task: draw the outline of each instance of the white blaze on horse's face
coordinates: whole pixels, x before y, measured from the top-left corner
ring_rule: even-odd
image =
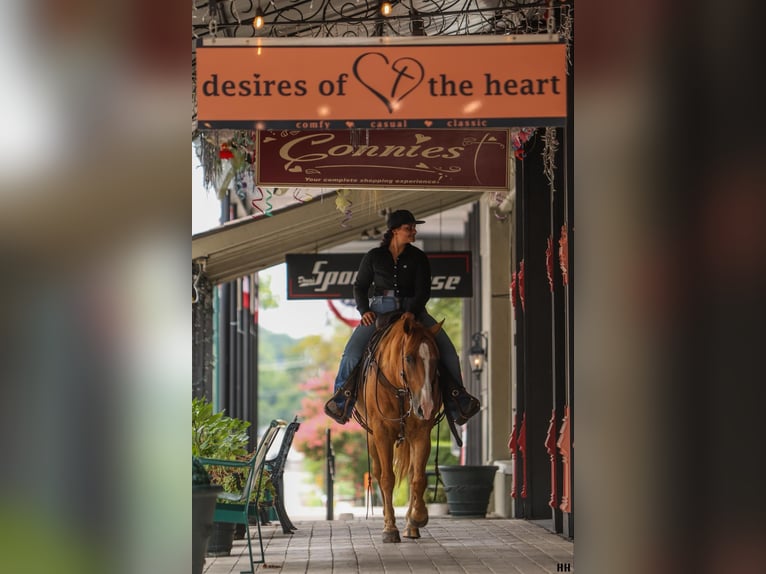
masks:
[[[432,371],[435,367],[429,346],[426,342],[421,342],[419,349],[419,355],[422,360],[424,368],[424,382],[419,397],[420,409],[415,411],[426,420],[430,419],[434,406],[431,381],[433,380]]]

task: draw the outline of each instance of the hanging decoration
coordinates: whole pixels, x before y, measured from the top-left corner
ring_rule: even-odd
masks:
[[[195,141],[195,149],[203,171],[203,186],[207,189],[216,189],[219,200],[225,197],[232,181],[242,184],[246,175],[252,180],[255,160],[255,131],[247,130],[200,130]],[[240,189],[239,185],[236,191]]]
[[[336,198],[335,202],[337,210],[344,214],[344,218],[341,222],[341,227],[346,228],[348,227],[353,215],[352,208],[353,202],[350,200],[351,190],[347,189],[338,189],[336,192]]]
[[[552,235],[547,238],[547,245],[545,254],[546,256],[546,273],[549,285],[550,292],[553,293],[554,289],[554,284],[553,275],[554,271],[553,256]]]
[[[571,477],[571,467],[572,451],[574,447],[571,441],[571,432],[570,427],[571,423],[570,410],[570,406],[566,405],[564,409],[564,413],[559,433],[559,437],[556,443],[561,457],[563,481],[561,495],[561,503],[558,507],[564,512],[571,513],[571,500],[572,496]]]
[[[550,507],[555,509],[558,499],[556,464],[556,409],[554,408],[550,419],[545,442],[546,451],[549,456],[551,473],[551,493],[548,504]]]
[[[520,298],[522,311],[526,312],[525,311],[525,263],[523,259],[520,263],[520,266],[518,274],[518,282],[519,296]]]
[[[527,470],[527,436],[526,413],[522,413],[522,421],[518,435],[518,451],[522,458],[522,486],[520,496],[522,499],[526,499],[528,494],[527,479],[528,475]]]
[[[543,138],[544,144],[544,148],[542,153],[543,161],[543,170],[549,182],[549,187],[552,197],[555,193],[555,172],[556,168],[555,161],[555,156],[559,146],[556,129],[555,127],[546,127]]]
[[[564,286],[568,286],[568,232],[566,223],[561,226],[561,233],[559,241],[559,263],[562,275],[562,282]]]
[[[251,207],[253,211],[252,215],[254,218],[265,214],[264,209],[258,203],[264,200],[264,195],[263,191],[259,186],[255,186],[254,191],[254,196],[251,202]]]
[[[514,151],[514,157],[519,160],[523,160],[526,156],[524,149],[524,145],[534,136],[536,128],[530,127],[526,127],[522,128],[515,128],[511,129],[511,144]]]
[[[313,196],[311,194],[300,188],[295,188],[293,192],[293,198],[297,201],[303,204],[313,200]]]
[[[518,483],[517,479],[518,473],[516,469],[517,458],[519,454],[519,450],[517,430],[518,424],[518,412],[514,416],[514,421],[511,433],[509,437],[508,448],[511,454],[511,459],[513,460],[512,485],[510,493],[509,493],[512,498],[518,498]]]

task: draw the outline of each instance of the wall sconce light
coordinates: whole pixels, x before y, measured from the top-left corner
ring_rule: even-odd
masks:
[[[259,4],[255,12],[255,16],[253,22],[253,27],[256,29],[261,29],[264,25],[264,14],[262,9]]]
[[[392,5],[391,3],[387,1],[383,1],[380,5],[380,13],[384,16],[390,16],[392,12]]]
[[[478,376],[482,373],[487,356],[487,336],[481,332],[477,332],[472,335],[472,344],[469,352],[472,372]]]

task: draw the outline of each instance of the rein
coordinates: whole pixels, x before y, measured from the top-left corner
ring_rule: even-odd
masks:
[[[408,386],[405,373],[403,369],[399,372],[405,385],[404,387],[397,387],[391,383],[381,370],[376,358],[373,358],[370,363],[375,366],[377,378],[385,384],[389,390],[397,396],[399,405],[399,414],[400,430],[394,446],[398,447],[405,440],[405,420],[411,414],[412,406],[412,401],[410,398],[410,409],[405,412],[404,403],[406,397],[411,397],[411,391]],[[378,410],[382,413],[378,401]],[[388,419],[392,421],[397,419]]]

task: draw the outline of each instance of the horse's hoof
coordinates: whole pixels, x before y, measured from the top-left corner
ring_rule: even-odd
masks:
[[[411,527],[409,526],[404,529],[403,537],[413,539],[417,539],[421,537],[419,533],[419,529],[415,527]]]
[[[398,529],[391,531],[384,531],[382,538],[384,543],[400,543],[401,541]]]
[[[429,521],[429,517],[427,513],[425,517],[422,521],[415,520],[410,516],[408,519],[408,525],[415,528],[419,528],[427,526],[427,525]]]

